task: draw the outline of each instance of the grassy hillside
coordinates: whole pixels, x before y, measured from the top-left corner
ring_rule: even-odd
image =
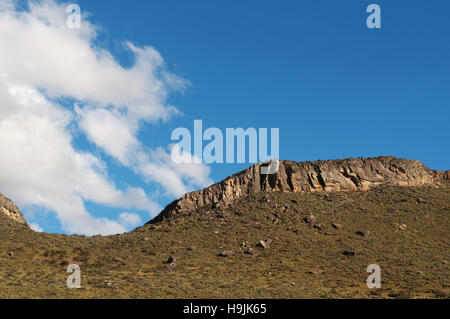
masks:
[[[104,237],[71,236],[36,233],[0,215],[0,298],[7,298],[201,298],[449,298],[450,290],[449,272],[450,250],[450,186],[446,185],[440,188],[381,187],[365,192],[299,193],[264,193],[248,196],[227,207],[205,207],[186,216],[153,225],[147,225],[127,234]],[[66,266],[73,263],[78,264],[82,272],[82,289],[66,289]],[[382,270],[382,289],[371,289],[366,286],[368,264],[379,264]],[[257,242],[269,240],[270,248],[259,247]],[[166,263],[171,255],[176,260],[173,264]]]

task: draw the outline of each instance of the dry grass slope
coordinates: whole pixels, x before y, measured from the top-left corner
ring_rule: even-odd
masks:
[[[290,193],[259,193],[242,198],[225,207],[217,208],[206,206],[188,215],[145,226],[127,234],[104,237],[71,236],[37,233],[0,215],[0,298],[7,298],[437,298],[449,298],[450,188],[447,183],[440,188],[424,187],[380,187],[364,192]],[[380,264],[382,271],[382,289],[371,290],[366,287],[366,269],[369,264]],[[66,289],[66,266],[72,263],[80,265],[82,273],[82,289]],[[258,246],[258,242],[267,239],[272,241],[267,249]],[[309,224],[304,220],[312,214],[318,220]],[[170,256],[175,257],[175,263],[170,267],[166,262]],[[356,256],[345,255],[344,251],[356,252]],[[218,256],[223,252],[227,252],[228,257]]]

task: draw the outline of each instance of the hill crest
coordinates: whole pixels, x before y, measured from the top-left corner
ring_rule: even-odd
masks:
[[[431,186],[438,187],[443,180],[450,180],[450,171],[435,171],[428,168],[420,161],[396,158],[391,156],[382,156],[374,158],[353,158],[334,160],[296,162],[287,160],[279,162],[279,168],[276,174],[261,174],[261,167],[268,166],[268,163],[259,163],[226,178],[220,182],[201,190],[188,193],[171,203],[157,216],[146,224],[156,223],[172,217],[186,214],[208,205],[212,205],[216,207],[225,206],[240,198],[261,192],[285,192],[289,193],[306,192],[341,191],[365,191],[377,186]],[[19,209],[11,200],[0,194],[0,214],[20,224],[30,227]]]
[[[279,168],[276,174],[265,175],[260,173],[260,167],[269,165],[266,163],[259,163],[248,168],[202,190],[191,192],[174,201],[165,208],[159,215],[148,223],[152,224],[176,216],[186,214],[207,205],[226,205],[235,200],[245,196],[263,191],[268,192],[312,192],[335,191],[365,191],[377,186],[431,186],[438,187],[442,180],[449,180],[449,171],[443,172],[435,171],[428,168],[421,162],[417,160],[402,159],[390,156],[383,156],[374,158],[353,158],[334,160],[296,162],[287,160],[279,162]]]

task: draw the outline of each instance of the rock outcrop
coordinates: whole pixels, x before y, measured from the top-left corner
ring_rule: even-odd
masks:
[[[2,214],[10,218],[15,221],[28,227],[29,229],[29,226],[19,209],[13,204],[13,202],[1,194],[0,195],[0,214]]]
[[[437,179],[446,180],[450,180],[450,171],[435,171],[435,176]]]
[[[268,192],[313,192],[336,191],[364,191],[380,185],[403,186],[431,186],[438,187],[443,180],[448,180],[449,172],[439,172],[429,169],[422,163],[416,160],[399,159],[394,157],[378,157],[376,158],[354,158],[339,160],[334,160],[307,162],[279,161],[279,170],[274,174],[261,174],[261,168],[268,165],[267,163],[260,163],[227,178],[220,182],[202,190],[189,193],[170,204],[154,219],[149,223],[155,223],[176,215],[186,214],[204,206],[212,204],[217,205],[226,204],[239,198],[245,196],[263,191]]]

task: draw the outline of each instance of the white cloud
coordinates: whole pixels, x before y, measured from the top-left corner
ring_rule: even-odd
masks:
[[[136,137],[135,138],[136,129],[127,123],[127,118],[119,113],[117,110],[97,109],[89,109],[83,110],[76,107],[76,111],[80,117],[80,127],[83,129],[90,141],[102,147],[107,153],[116,158],[124,165],[130,165],[131,156],[139,147],[139,143]]]
[[[122,68],[110,52],[97,47],[93,44],[96,34],[96,28],[84,18],[80,29],[71,29],[66,26],[66,4],[57,5],[52,1],[48,0],[41,3],[31,2],[31,11],[17,15],[10,11],[2,11],[0,22],[0,41],[9,44],[0,46],[0,69],[12,76],[17,80],[38,87],[45,88],[46,93],[52,97],[66,96],[126,110],[129,116],[135,120],[143,119],[150,120],[165,119],[174,111],[174,107],[164,104],[168,94],[168,88],[159,74],[169,73],[164,69],[164,61],[158,52],[152,47],[139,48],[130,43],[124,44],[135,56],[135,64],[130,68]],[[171,74],[168,78],[177,77]],[[183,80],[177,82],[182,85]],[[171,84],[177,81],[171,80]]]
[[[210,185],[214,182],[209,178],[210,168],[204,165],[196,164],[195,163],[189,164],[182,163],[180,164],[175,164],[172,160],[171,154],[169,154],[164,148],[158,148],[149,152],[149,159],[141,162],[137,169],[141,172],[141,174],[151,180],[156,180],[164,186],[169,193],[176,196],[180,196],[193,189],[195,184],[202,187],[205,187]]]
[[[121,224],[126,227],[129,228],[135,227],[140,225],[142,221],[140,216],[134,213],[130,213],[124,212],[119,215],[119,219],[118,219]]]
[[[135,62],[131,68],[121,67],[111,53],[94,45],[97,34],[97,27],[84,18],[81,29],[69,29],[66,25],[66,4],[57,4],[51,0],[30,3],[30,11],[20,12],[14,9],[13,1],[2,0],[0,7],[0,147],[3,151],[0,161],[0,191],[10,194],[20,207],[38,205],[54,211],[66,232],[90,235],[120,233],[125,231],[125,220],[131,221],[131,216],[124,215],[115,220],[104,218],[95,218],[86,210],[85,200],[117,208],[146,210],[153,215],[160,210],[159,204],[148,197],[142,188],[132,187],[121,191],[108,176],[107,167],[103,159],[73,146],[74,129],[80,128],[92,142],[118,161],[142,176],[146,182],[160,183],[169,195],[180,195],[197,186],[205,186],[212,182],[209,178],[209,168],[201,165],[191,166],[178,166],[172,162],[169,154],[162,148],[150,150],[138,140],[137,135],[141,124],[165,119],[179,111],[166,103],[169,92],[176,89],[183,89],[188,83],[180,77],[167,72],[161,55],[152,47],[138,47],[129,42],[124,45],[134,54]],[[68,97],[79,103],[72,111],[52,100],[61,97]]]
[[[43,229],[36,223],[31,223],[30,225],[31,229],[37,232],[43,232]]]
[[[135,135],[136,130],[135,125],[129,123],[128,119],[115,110],[101,109],[88,109],[82,110],[77,107],[76,111],[80,118],[80,126],[85,132],[89,139],[104,150],[110,155],[116,158],[121,164],[131,168],[138,174],[142,175],[147,181],[155,181],[162,185],[168,195],[175,196],[180,196],[198,186],[203,187],[210,185],[213,181],[209,178],[210,168],[204,165],[194,163],[192,164],[175,164],[172,160],[171,156],[162,148],[158,148],[154,150],[146,149],[137,139]]]
[[[0,119],[0,145],[6,152],[0,159],[0,166],[2,173],[0,179],[0,189],[9,194],[14,194],[14,198],[20,206],[39,205],[55,210],[66,231],[87,234],[103,234],[126,231],[120,224],[106,219],[94,220],[85,209],[83,201],[86,200],[115,207],[144,209],[153,214],[160,206],[148,198],[143,190],[138,188],[130,188],[125,191],[119,191],[107,177],[105,165],[102,160],[89,153],[75,150],[72,145],[72,137],[67,126],[72,117],[69,111],[47,101],[41,93],[31,88],[10,85],[4,79],[0,84],[0,101],[9,101],[10,111]]]
[[[0,2],[0,11],[10,11],[14,9],[15,4],[15,0],[3,0],[1,1]]]

